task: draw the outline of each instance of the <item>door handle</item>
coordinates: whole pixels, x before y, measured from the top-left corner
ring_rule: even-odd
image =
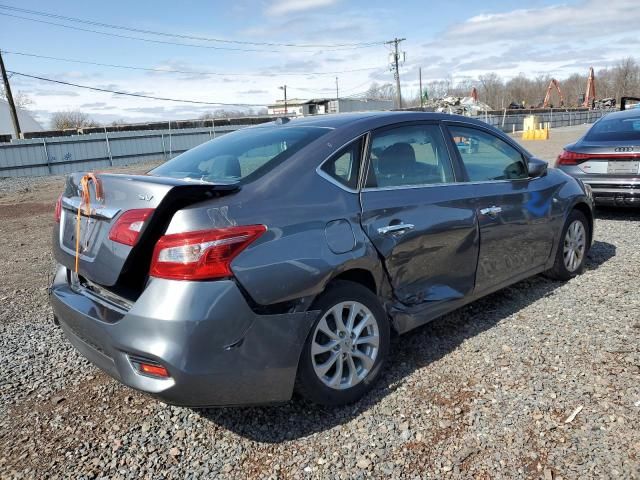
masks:
[[[480,210],[481,215],[486,215],[491,217],[495,217],[496,216],[500,213],[502,212],[502,208],[497,206],[491,206],[493,207],[484,208]]]
[[[407,224],[401,223],[402,224],[397,224],[385,226],[386,227],[381,227],[377,229],[378,233],[383,235],[385,234],[398,232],[407,230],[411,230],[415,228],[415,225],[411,224]]]

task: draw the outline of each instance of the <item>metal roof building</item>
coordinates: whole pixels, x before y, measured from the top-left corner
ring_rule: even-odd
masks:
[[[13,134],[14,130],[9,107],[8,102],[4,100],[0,100],[0,134]],[[25,110],[18,109],[18,117],[21,129],[23,132],[42,131],[43,127]]]

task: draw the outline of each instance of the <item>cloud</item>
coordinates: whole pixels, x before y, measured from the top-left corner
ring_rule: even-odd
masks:
[[[57,97],[55,96],[66,97],[75,97],[79,95],[76,91],[60,90],[36,89],[31,91],[33,95],[40,96],[52,96]]]
[[[240,91],[237,93],[245,95],[266,94],[270,92],[268,90],[254,89],[248,89],[250,90]]]
[[[338,2],[338,0],[276,0],[266,9],[265,13],[270,16],[281,15],[285,15],[290,13],[299,12],[330,6]]]
[[[637,0],[607,0],[605,9],[601,0],[584,0],[576,4],[551,6],[535,9],[519,9],[508,12],[477,15],[454,25],[445,32],[445,36],[450,39],[473,39],[487,42],[499,40],[529,39],[534,43],[543,39],[547,41],[553,39],[572,40],[571,35],[587,35],[592,38],[605,36],[612,33],[637,32],[640,15]]]

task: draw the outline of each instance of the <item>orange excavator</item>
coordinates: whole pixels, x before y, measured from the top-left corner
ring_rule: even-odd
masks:
[[[558,82],[557,80],[552,78],[547,89],[545,97],[541,108],[548,108],[550,101],[552,89],[555,87],[559,95],[560,103],[560,107],[564,107],[564,98]]]
[[[585,108],[592,108],[595,100],[596,94],[595,80],[595,76],[593,67],[590,67],[588,81],[587,79],[587,84],[585,92],[584,101],[582,105]]]

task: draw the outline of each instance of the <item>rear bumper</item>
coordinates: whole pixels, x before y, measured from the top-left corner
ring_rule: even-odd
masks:
[[[594,202],[598,205],[621,206],[640,206],[640,182],[636,185],[616,185],[608,184],[590,183],[593,192]]]
[[[622,206],[640,206],[640,177],[628,176],[602,175],[586,174],[576,166],[558,166],[559,169],[589,185],[592,190],[595,204],[599,205]]]
[[[130,387],[149,393],[168,403],[194,407],[278,403],[291,399],[300,353],[317,312],[300,312],[269,315],[260,315],[252,312],[234,281],[198,282],[183,282],[153,279],[129,311],[121,310],[90,294],[72,288],[67,281],[65,267],[60,267],[50,290],[50,299],[56,318],[68,339],[79,352],[111,376]],[[168,380],[138,374],[131,361],[131,356],[145,358],[162,364],[172,376]]]

